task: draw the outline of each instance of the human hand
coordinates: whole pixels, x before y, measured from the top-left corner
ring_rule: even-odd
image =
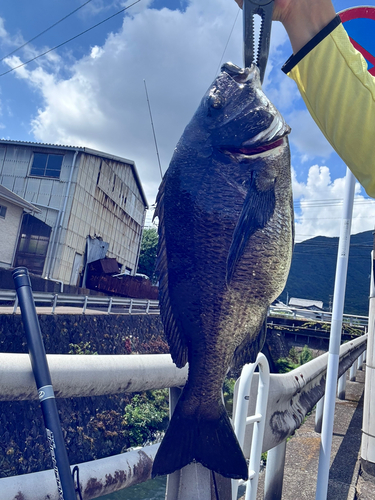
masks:
[[[289,15],[289,11],[293,6],[293,0],[275,0],[275,4],[273,14],[273,20],[279,21],[283,23]],[[241,9],[243,6],[243,0],[235,0],[236,2],[239,6]]]
[[[335,17],[335,11],[331,0],[275,0],[273,15],[273,19],[281,22],[284,26],[289,36],[294,53],[298,51]],[[243,5],[243,0],[235,0],[241,9]]]

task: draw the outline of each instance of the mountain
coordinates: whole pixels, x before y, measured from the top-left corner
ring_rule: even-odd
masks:
[[[325,310],[330,310],[333,296],[338,244],[338,237],[333,238],[318,236],[295,245],[290,273],[284,290],[279,299],[286,303],[287,297],[321,300]],[[368,231],[351,236],[344,313],[368,316],[368,301],[370,284],[371,262],[371,253],[373,246],[373,231]]]

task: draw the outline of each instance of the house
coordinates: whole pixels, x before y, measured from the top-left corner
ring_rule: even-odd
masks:
[[[143,227],[148,204],[134,162],[130,160],[88,148],[5,140],[0,140],[0,184],[39,209],[38,213],[24,213],[12,263],[14,267],[22,265],[28,267],[30,272],[43,277],[60,281],[66,284],[80,285],[88,263],[105,257],[116,258],[120,272],[135,275],[137,268]]]
[[[22,220],[24,214],[30,214],[35,215],[41,211],[36,207],[8,189],[1,185],[0,186],[0,267],[9,268],[12,266],[14,260],[16,248],[20,233]]]
[[[302,309],[307,309],[317,311],[322,311],[323,309],[323,302],[318,300],[303,299],[295,298],[290,298],[288,305],[291,307]]]

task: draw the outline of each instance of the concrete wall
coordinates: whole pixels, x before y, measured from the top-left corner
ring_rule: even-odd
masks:
[[[168,352],[159,316],[65,316],[49,316],[39,316],[42,335],[47,353],[89,352],[103,354],[127,354],[136,353],[153,354]],[[92,460],[121,453],[130,444],[124,421],[124,409],[131,399],[131,395],[112,395],[114,396],[56,399],[69,458],[71,464]],[[0,400],[0,426],[1,430],[0,449],[0,477],[39,471],[52,467],[40,406],[37,401],[4,402]],[[20,315],[0,316],[0,352],[27,352],[26,340]]]
[[[0,218],[0,266],[7,268],[12,266],[13,262],[14,253],[17,242],[21,220],[23,212],[23,209],[7,201],[0,198],[0,205],[7,208],[5,218]]]

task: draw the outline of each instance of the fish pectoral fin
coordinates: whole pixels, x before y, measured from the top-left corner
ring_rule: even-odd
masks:
[[[243,254],[250,237],[258,230],[264,228],[274,213],[276,201],[275,196],[274,183],[275,177],[272,175],[267,175],[257,172],[254,175],[249,189],[243,205],[242,211],[233,234],[232,240],[228,255],[227,264],[227,284],[229,284],[233,276],[236,266]]]

